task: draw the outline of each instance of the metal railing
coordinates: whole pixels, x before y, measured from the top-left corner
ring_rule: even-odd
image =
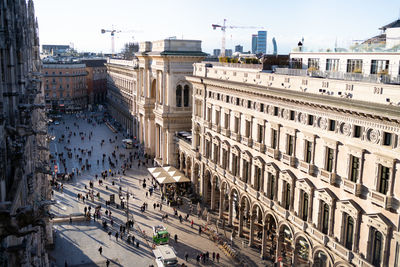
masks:
[[[227,63],[208,61],[203,61],[200,63],[210,64],[213,66],[219,66],[233,68],[258,69],[262,70],[263,66],[263,64],[253,64],[231,63]]]
[[[314,71],[309,71],[305,69],[276,68],[274,73],[278,74],[296,76],[306,76],[318,78],[324,78],[340,80],[352,81],[372,83],[396,84],[400,84],[400,76],[383,75],[375,74],[350,73],[341,72],[323,71],[316,70]]]

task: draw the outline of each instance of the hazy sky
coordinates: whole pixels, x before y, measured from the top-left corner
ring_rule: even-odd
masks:
[[[124,31],[115,35],[116,51],[121,49],[124,43],[131,41],[147,41],[158,40],[174,36],[178,38],[202,40],[203,51],[211,53],[212,49],[221,47],[221,30],[213,30],[211,24],[220,24],[227,18],[227,25],[264,27],[268,32],[267,47],[268,52],[272,51],[272,37],[275,37],[278,45],[278,53],[288,53],[304,36],[304,45],[313,49],[334,47],[336,39],[339,47],[348,47],[353,40],[362,40],[379,33],[378,28],[400,18],[400,0],[302,0],[186,0],[34,0],[39,26],[40,40],[41,44],[73,44],[78,51],[88,51],[109,53],[111,49],[110,34],[101,34],[100,30],[113,28]],[[226,38],[226,48],[233,48],[238,44],[243,45],[245,51],[251,50],[251,34],[256,33],[257,29],[227,29]]]

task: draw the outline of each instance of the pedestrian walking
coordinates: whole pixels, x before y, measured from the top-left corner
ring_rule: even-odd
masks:
[[[214,263],[215,259],[216,255],[214,251],[212,254],[213,261]]]
[[[196,257],[197,264],[199,264],[200,260],[200,256],[198,253]]]
[[[106,264],[107,267],[109,267],[110,263],[110,261],[111,260],[107,259]]]
[[[156,208],[156,203],[153,203],[153,207],[155,211]]]
[[[188,255],[189,257],[188,252],[185,253],[185,257],[186,263],[188,260]]]
[[[192,218],[191,223],[191,228],[193,228],[194,222]]]
[[[160,208],[160,212],[162,209],[162,204],[160,202],[160,207],[159,205]]]
[[[110,241],[111,239],[111,234],[112,234],[110,230],[108,233],[108,234]]]
[[[119,237],[118,232],[115,233],[116,241],[118,241],[118,235]]]
[[[198,232],[200,236],[202,231],[201,229],[201,226],[199,226],[199,229]]]
[[[101,256],[102,254],[102,246],[100,246],[98,250],[100,254]]]
[[[218,252],[216,255],[217,263],[219,263],[220,255]]]
[[[178,241],[178,235],[176,233],[174,236],[175,243],[179,242]]]

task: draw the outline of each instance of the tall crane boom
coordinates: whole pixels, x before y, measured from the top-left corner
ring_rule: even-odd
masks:
[[[225,48],[226,34],[226,30],[227,28],[232,29],[263,29],[263,27],[251,26],[238,26],[226,25],[226,19],[224,19],[223,25],[216,24],[212,24],[212,27],[215,31],[217,28],[221,28],[222,34],[222,39],[221,52],[221,56],[224,57],[225,57]]]
[[[111,30],[101,29],[101,33],[103,34],[107,32],[110,32],[111,34],[111,44],[112,52],[112,56],[114,55],[115,47],[115,38],[114,40],[115,33],[120,33],[121,31],[113,29]]]

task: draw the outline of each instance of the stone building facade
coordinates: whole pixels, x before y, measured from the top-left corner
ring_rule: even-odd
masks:
[[[88,104],[92,105],[101,103],[105,102],[106,98],[107,88],[107,70],[105,64],[107,60],[101,59],[90,59],[86,60],[82,60],[86,67],[87,75],[86,79],[87,83]]]
[[[44,94],[41,84],[41,64],[39,56],[39,50],[38,27],[34,12],[34,6],[32,1],[17,0],[13,1],[0,1],[0,137],[0,207],[1,211],[0,230],[0,266],[49,266],[46,246],[52,242],[51,227],[48,218],[47,200],[50,199],[50,190],[48,180],[48,167],[47,120],[44,111]]]
[[[84,63],[78,62],[74,63],[62,62],[53,63],[47,62],[43,64],[42,72],[43,76],[42,80],[44,85],[45,97],[46,105],[48,109],[58,110],[64,112],[81,110],[87,108],[88,98],[88,92],[86,80],[87,75],[86,66]]]
[[[191,130],[192,96],[191,84],[184,78],[193,73],[193,63],[201,61],[206,55],[201,50],[201,41],[193,40],[176,40],[168,39],[157,41],[140,43],[139,51],[133,61],[129,61],[110,59],[107,64],[108,76],[108,96],[111,112],[116,119],[128,129],[128,133],[139,140],[143,145],[147,154],[154,156],[157,163],[163,165],[176,163],[176,147],[174,139],[176,131]]]
[[[185,77],[193,90],[192,141],[178,139],[179,157],[178,166],[192,181],[195,191],[202,196],[204,203],[217,212],[219,218],[235,228],[239,235],[248,239],[249,245],[259,248],[262,256],[274,259],[282,257],[284,264],[298,266],[399,266],[400,235],[399,231],[400,161],[400,108],[395,104],[398,100],[399,85],[353,81],[324,79],[307,76],[293,76],[262,72],[261,70],[244,68],[240,65],[228,67],[218,63],[195,63],[192,76]],[[391,98],[393,103],[386,102],[386,98]],[[346,97],[345,93],[351,93],[351,97]]]

